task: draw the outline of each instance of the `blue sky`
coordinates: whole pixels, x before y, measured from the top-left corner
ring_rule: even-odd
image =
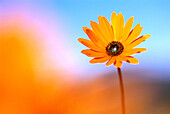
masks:
[[[123,0],[0,0],[0,6],[9,5],[15,7],[15,5],[21,5],[26,4],[31,8],[35,8],[41,11],[42,15],[44,12],[44,15],[49,14],[53,17],[57,18],[61,21],[63,25],[62,29],[66,32],[67,36],[66,43],[70,51],[71,51],[75,54],[76,62],[76,66],[79,67],[80,71],[85,71],[89,70],[94,69],[92,72],[100,70],[106,70],[105,65],[103,64],[92,65],[87,62],[91,59],[80,53],[81,50],[87,48],[81,44],[76,40],[81,37],[84,38],[88,38],[84,32],[83,33],[82,27],[85,26],[90,27],[90,20],[97,21],[98,15],[104,16],[110,20],[111,14],[114,10],[117,13],[122,12],[126,21],[129,17],[134,16],[135,19],[133,27],[139,22],[144,28],[141,35],[144,34],[151,34],[150,38],[138,47],[146,47],[149,51],[134,56],[139,59],[140,64],[136,68],[143,68],[161,71],[165,71],[169,72],[170,56],[170,43],[169,45],[170,39],[170,12],[169,14],[170,8],[170,0],[127,0],[129,1]],[[126,64],[122,67],[129,68],[134,68],[134,65]]]
[[[80,37],[87,38],[86,34],[82,31],[82,26],[86,26],[90,27],[90,20],[97,21],[98,14],[104,16],[110,20],[110,18],[112,11],[114,11],[118,13],[121,12],[124,16],[124,17],[126,21],[129,17],[134,16],[135,17],[134,26],[138,23],[142,23],[141,24],[144,28],[142,32],[142,34],[151,34],[152,36],[146,41],[139,46],[140,47],[147,47],[148,51],[147,52],[136,55],[134,56],[138,58],[140,62],[139,66],[157,70],[164,70],[164,69],[168,70],[168,67],[170,63],[169,55],[170,55],[169,51],[170,47],[169,43],[170,41],[170,32],[169,34],[170,28],[169,29],[170,23],[170,12],[169,1],[165,1],[159,0],[161,1],[151,0],[153,1],[145,0],[139,0],[141,1],[133,0],[127,1],[119,0],[121,1],[107,0],[99,0],[73,1],[69,0],[71,1],[58,1],[57,4],[59,11],[67,17],[68,22],[70,22],[70,28],[69,33],[71,37],[69,40],[75,45],[80,46],[76,50],[80,51],[86,48],[80,44],[77,44],[76,39]],[[82,60],[84,65],[92,67],[90,66],[88,62],[89,58],[85,57],[87,56],[78,55]],[[125,64],[129,67],[132,65]],[[100,67],[102,66],[100,65],[96,65]],[[94,68],[97,66],[93,67]]]

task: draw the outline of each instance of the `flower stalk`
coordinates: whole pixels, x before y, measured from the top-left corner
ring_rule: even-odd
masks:
[[[147,39],[152,35],[148,34],[140,36],[141,33],[143,29],[144,28],[140,26],[140,23],[138,24],[132,29],[134,18],[135,17],[131,17],[126,21],[128,22],[124,23],[124,18],[121,12],[118,14],[114,11],[111,16],[111,24],[105,17],[101,16],[98,16],[98,22],[100,23],[93,22],[95,21],[90,21],[91,28],[85,27],[83,27],[83,31],[86,33],[89,38],[90,39],[79,38],[78,41],[84,45],[90,49],[87,49],[83,50],[80,52],[90,57],[94,57],[89,62],[93,64],[98,63],[106,63],[106,66],[115,65],[113,66],[117,67],[120,83],[121,94],[122,108],[122,114],[126,114],[125,107],[125,99],[123,83],[121,71],[120,67],[121,68],[123,64],[123,62],[127,62],[133,64],[137,64],[140,62],[136,58],[132,56],[132,55],[143,52],[147,50],[146,48],[134,48]]]
[[[121,100],[122,110],[122,114],[125,114],[125,101],[124,88],[122,76],[121,69],[119,68],[117,68],[119,77],[120,84],[121,94]]]

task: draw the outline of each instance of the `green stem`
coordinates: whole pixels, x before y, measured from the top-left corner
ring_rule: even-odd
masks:
[[[122,76],[121,69],[119,68],[117,68],[119,76],[120,84],[121,94],[122,108],[122,114],[125,114],[125,100],[124,89]]]

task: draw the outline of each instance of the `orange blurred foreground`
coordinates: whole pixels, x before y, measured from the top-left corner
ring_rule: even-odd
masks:
[[[55,71],[51,72],[42,72],[36,69],[39,67],[43,67],[42,58],[40,50],[34,40],[35,34],[33,34],[33,31],[20,27],[21,24],[18,20],[13,22],[5,23],[1,23],[0,28],[0,92],[0,114],[56,114],[61,113],[62,107],[60,108],[61,104],[59,104],[63,97],[61,97],[61,93],[63,93],[66,84],[62,84],[60,80],[57,79],[61,73]]]

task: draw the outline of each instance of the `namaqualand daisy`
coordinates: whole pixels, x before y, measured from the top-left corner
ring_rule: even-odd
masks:
[[[98,19],[99,23],[94,22],[90,20],[91,29],[87,27],[83,27],[83,31],[86,33],[90,40],[82,38],[79,38],[78,41],[84,45],[90,49],[87,49],[81,51],[81,52],[89,57],[93,57],[94,58],[90,60],[90,63],[103,63],[107,62],[106,65],[107,66],[114,64],[115,67],[120,68],[122,67],[122,61],[127,62],[133,64],[138,64],[139,62],[136,58],[131,55],[133,55],[137,53],[140,53],[147,50],[146,48],[134,48],[137,46],[142,42],[149,38],[150,36],[149,34],[145,35],[139,36],[141,34],[143,27],[140,26],[140,23],[138,24],[132,29],[133,21],[134,21],[134,17],[130,17],[124,25],[124,18],[121,12],[117,15],[114,11],[111,16],[111,25],[109,22],[106,18],[102,16],[98,16]]]
[[[143,27],[140,26],[140,23],[138,24],[132,29],[133,21],[134,21],[134,17],[130,17],[124,25],[124,18],[121,12],[117,15],[114,11],[111,16],[111,24],[105,17],[101,16],[98,16],[98,19],[99,23],[94,22],[90,20],[91,29],[87,27],[83,27],[84,32],[86,33],[90,40],[82,38],[79,38],[78,41],[84,45],[90,49],[87,49],[81,51],[81,52],[89,57],[93,57],[94,58],[90,60],[90,63],[105,63],[106,61],[106,66],[109,66],[113,64],[117,68],[119,77],[121,93],[122,109],[122,114],[126,114],[125,107],[125,100],[124,96],[125,96],[122,77],[121,68],[123,63],[121,62],[127,62],[133,64],[137,64],[140,62],[134,57],[133,56],[134,54],[143,52],[147,50],[146,48],[136,48],[138,45],[147,39],[152,35],[148,35],[150,34],[140,36],[140,35],[142,31]]]

